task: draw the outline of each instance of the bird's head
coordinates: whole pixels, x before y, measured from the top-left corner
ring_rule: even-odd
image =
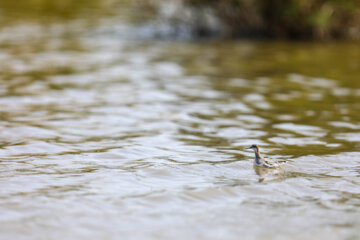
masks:
[[[251,149],[255,151],[255,152],[259,152],[259,148],[258,145],[254,144],[249,147],[245,149]]]

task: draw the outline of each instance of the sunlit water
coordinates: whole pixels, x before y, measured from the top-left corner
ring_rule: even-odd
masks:
[[[0,29],[0,147],[0,239],[328,239],[360,239],[360,81],[360,49],[357,43],[299,43],[226,41],[200,42],[141,40],[143,32],[109,19],[96,26],[85,26],[75,20],[67,24],[19,24]],[[254,143],[258,143],[267,158],[291,160],[284,168],[274,171],[255,171],[252,165],[253,153],[243,149]]]

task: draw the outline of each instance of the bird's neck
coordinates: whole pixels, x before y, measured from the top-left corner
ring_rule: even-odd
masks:
[[[259,165],[260,163],[261,156],[259,151],[257,150],[253,151],[255,152],[255,161],[254,159],[255,163],[255,164]]]
[[[254,151],[255,155],[256,158],[261,158],[261,154],[260,154],[259,150],[256,150]]]

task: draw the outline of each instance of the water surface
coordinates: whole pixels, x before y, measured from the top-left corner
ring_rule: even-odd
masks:
[[[133,27],[117,17],[107,15],[99,19],[75,18],[66,17],[68,22],[44,23],[42,19],[25,23],[16,21],[0,29],[0,210],[0,239],[240,239],[356,239],[360,237],[360,152],[360,70],[360,49],[358,43],[297,43],[250,41],[163,41],[141,37],[148,36],[143,27]],[[287,159],[291,162],[279,170],[270,172],[254,171],[252,165],[253,153],[243,149],[254,143],[259,144],[265,156],[274,159]]]

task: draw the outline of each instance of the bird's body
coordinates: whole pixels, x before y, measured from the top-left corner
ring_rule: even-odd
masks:
[[[253,149],[255,154],[254,165],[254,166],[266,168],[277,168],[282,164],[286,162],[287,161],[281,160],[279,161],[275,161],[267,160],[261,156],[258,145],[255,145],[255,144],[250,147],[246,149]]]

